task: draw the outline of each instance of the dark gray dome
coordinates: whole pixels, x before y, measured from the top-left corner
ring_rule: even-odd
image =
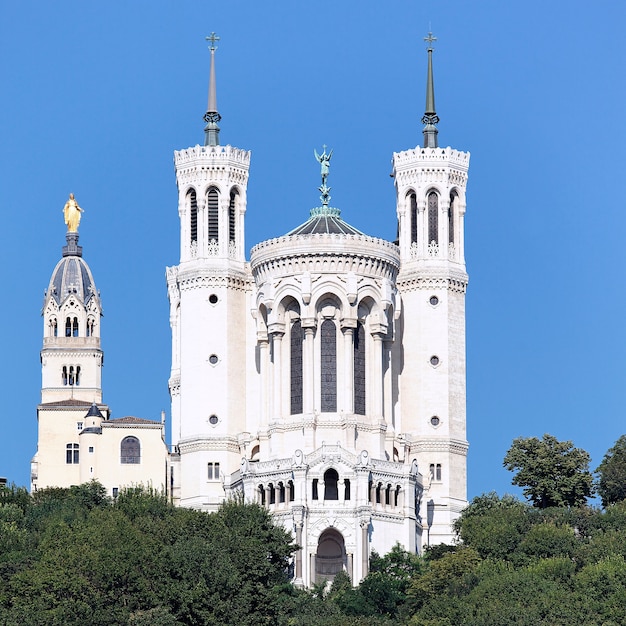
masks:
[[[89,267],[85,261],[80,257],[65,257],[59,261],[52,274],[49,289],[49,293],[56,301],[59,304],[65,300],[70,294],[74,294],[83,304],[87,305],[89,301],[97,292],[95,284]]]
[[[309,220],[299,226],[288,233],[287,236],[299,235],[322,234],[335,234],[362,235],[365,234],[341,219],[339,209],[328,207],[311,208]]]
[[[53,297],[59,306],[68,296],[73,295],[86,306],[93,297],[99,297],[90,268],[82,257],[82,248],[76,245],[78,238],[77,233],[67,233],[68,245],[63,248],[63,257],[57,264],[53,271],[48,290],[45,295]]]

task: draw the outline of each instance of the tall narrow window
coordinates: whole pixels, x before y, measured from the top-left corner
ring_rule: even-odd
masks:
[[[133,436],[128,436],[121,440],[120,449],[120,462],[123,464],[139,464],[141,457],[141,448],[139,439]]]
[[[66,464],[79,464],[79,443],[68,443],[66,446]]]
[[[303,347],[303,337],[301,321],[297,320],[291,325],[290,344],[290,365],[291,387],[291,414],[300,414],[303,410],[303,388],[302,369]]]
[[[348,502],[351,498],[351,487],[350,480],[346,478],[344,480],[344,499]]]
[[[79,330],[78,321],[77,317],[74,317],[72,323],[72,336],[77,338],[79,334]]]
[[[213,188],[208,190],[207,199],[208,232],[208,241],[210,242],[213,240],[218,243],[219,239],[219,198],[217,189]]]
[[[72,335],[72,322],[70,317],[66,317],[65,332],[65,336],[67,337],[71,337]]]
[[[433,191],[428,194],[428,231],[429,235],[428,243],[438,243],[438,197],[436,192]]]
[[[338,474],[336,470],[331,468],[326,471],[324,475],[324,500],[338,500],[338,482],[339,478]]]
[[[74,366],[70,366],[69,368],[68,377],[68,385],[73,386],[75,382]]]
[[[417,241],[417,201],[415,193],[411,193],[409,198],[410,204],[410,214],[411,243],[416,243]]]
[[[207,476],[208,480],[219,480],[220,466],[219,462],[214,462],[216,463],[210,462],[212,463],[208,463]]]
[[[80,366],[76,366],[75,381],[75,383],[78,387],[80,384],[80,378],[81,370]]]
[[[236,213],[237,199],[238,193],[236,189],[232,189],[230,194],[229,209],[228,217],[229,225],[229,242],[235,242],[236,222]]]
[[[354,331],[354,408],[355,414],[366,415],[366,386],[365,382],[366,378],[365,347],[365,331],[362,323],[358,322],[357,326]]]
[[[318,479],[316,478],[312,480],[312,500],[318,500]]]
[[[68,375],[67,366],[63,366],[62,371],[62,383],[64,386],[68,384]]]
[[[325,320],[321,325],[320,333],[321,345],[321,412],[335,412],[337,409],[337,373],[336,350],[336,328],[335,323],[331,320]]]
[[[197,236],[198,214],[196,192],[192,188],[187,194],[187,199],[189,208],[190,220],[190,242],[197,242]]]
[[[454,235],[454,217],[458,196],[453,190],[450,195],[450,200],[448,220],[449,243],[454,243],[455,240]]]

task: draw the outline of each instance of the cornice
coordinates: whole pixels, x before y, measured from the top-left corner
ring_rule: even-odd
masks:
[[[239,453],[241,452],[239,444],[235,437],[223,436],[225,437],[200,437],[191,439],[183,440],[178,443],[178,449],[181,455],[194,452],[203,451],[223,451]]]

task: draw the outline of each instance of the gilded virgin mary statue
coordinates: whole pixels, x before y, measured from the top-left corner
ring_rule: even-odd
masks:
[[[77,203],[72,192],[63,209],[65,223],[67,226],[68,232],[77,232],[83,210]]]

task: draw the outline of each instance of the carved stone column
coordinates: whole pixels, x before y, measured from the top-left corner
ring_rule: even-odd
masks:
[[[343,399],[343,407],[346,414],[354,414],[354,334],[357,324],[357,319],[341,319],[341,329],[343,333],[344,343],[344,384],[345,396]]]
[[[303,413],[310,415],[314,412],[314,340],[316,327],[314,318],[307,318],[301,320],[304,332],[303,361],[303,369],[302,373],[303,379]]]
[[[361,534],[361,544],[362,570],[361,574],[363,579],[367,576],[369,569],[369,545],[368,538],[369,520],[367,519],[360,520]]]
[[[268,404],[269,396],[271,392],[270,387],[271,381],[269,369],[269,339],[266,333],[259,333],[257,337],[259,348],[260,374],[260,424],[267,427],[268,421]]]
[[[282,373],[282,341],[284,334],[284,324],[280,323],[274,323],[269,326],[268,330],[272,339],[272,391],[270,400],[270,421],[278,421],[282,416]]]
[[[382,419],[383,413],[383,381],[382,362],[383,340],[384,335],[381,331],[372,332],[373,346],[371,364],[371,388],[369,398],[371,401],[371,414],[378,419]]]

